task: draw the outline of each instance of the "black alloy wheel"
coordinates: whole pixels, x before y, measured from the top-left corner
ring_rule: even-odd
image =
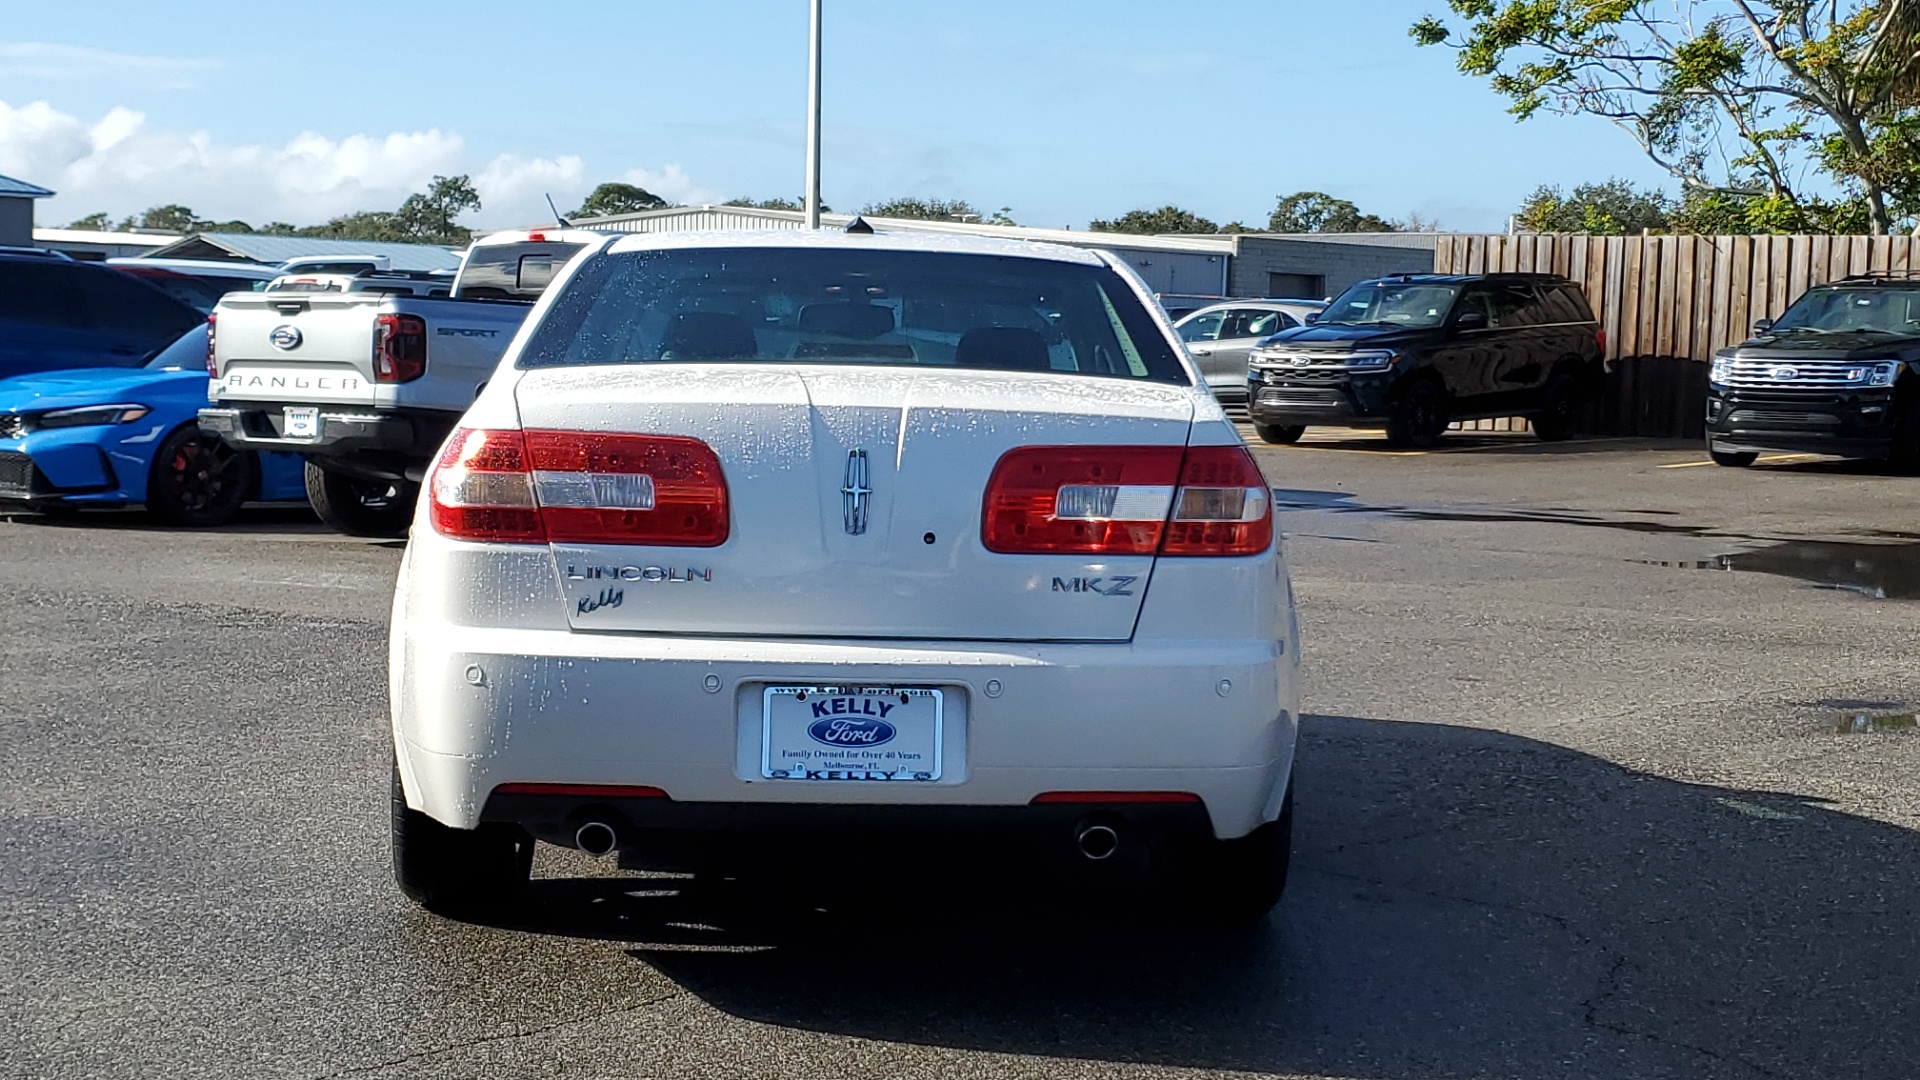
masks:
[[[1447,395],[1444,385],[1436,378],[1423,376],[1412,379],[1388,408],[1387,437],[1390,445],[1401,448],[1427,449],[1437,444],[1446,431],[1450,421]]]
[[[217,437],[201,431],[196,425],[188,425],[172,433],[161,445],[153,461],[148,482],[146,506],[150,513],[169,524],[194,527],[210,527],[224,524],[232,518],[250,494],[255,482],[256,463],[251,453],[237,450]]]
[[[1541,441],[1563,441],[1572,437],[1579,427],[1584,399],[1578,379],[1569,373],[1563,372],[1552,377],[1545,387],[1541,412],[1531,421],[1534,432]]]

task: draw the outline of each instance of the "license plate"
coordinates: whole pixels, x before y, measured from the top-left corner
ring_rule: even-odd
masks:
[[[773,686],[764,692],[761,776],[767,779],[811,781],[850,781],[932,782],[941,779],[944,696],[940,689],[825,686]]]
[[[284,411],[284,437],[291,439],[308,439],[317,438],[319,434],[319,422],[318,409],[314,407],[286,407]]]

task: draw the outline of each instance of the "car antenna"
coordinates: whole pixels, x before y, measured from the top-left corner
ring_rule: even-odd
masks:
[[[549,193],[545,193],[545,198],[553,215],[561,227],[566,228],[573,228],[573,223],[560,214]]]
[[[876,230],[857,213],[845,228],[845,232],[851,234],[862,234],[871,235]]]

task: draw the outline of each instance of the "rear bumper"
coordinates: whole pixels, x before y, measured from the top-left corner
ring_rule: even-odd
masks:
[[[672,828],[752,828],[769,821],[831,820],[832,815],[961,810],[1022,821],[1065,811],[1031,803],[1049,792],[1182,792],[1195,794],[1215,835],[1237,837],[1276,817],[1292,761],[1297,725],[1296,667],[1284,641],[1213,641],[1106,644],[1032,644],[704,639],[396,623],[392,664],[395,739],[408,804],[449,825],[470,829],[483,818],[562,822],[579,807],[559,804],[536,812],[504,809],[493,789],[503,784],[646,785],[670,797],[623,808],[637,820]],[[938,687],[947,695],[943,779],[927,783],[769,780],[759,777],[761,706],[765,686],[827,684]]]
[[[571,847],[581,826],[593,821],[613,829],[623,864],[694,871],[733,861],[772,866],[828,836],[867,851],[886,851],[885,865],[902,868],[925,860],[942,861],[973,843],[984,844],[997,864],[1020,851],[1057,865],[1072,862],[1081,829],[1103,824],[1122,837],[1122,850],[1148,852],[1216,835],[1206,809],[1200,802],[1046,803],[1024,806],[819,805],[770,803],[688,803],[659,798],[608,798],[501,793],[488,798],[482,822],[514,824],[547,843]]]
[[[317,437],[292,439],[285,436],[285,404],[211,407],[198,412],[200,427],[239,449],[289,452],[324,461],[342,471],[383,479],[416,479],[458,421],[459,414],[436,410],[380,410],[319,406]]]

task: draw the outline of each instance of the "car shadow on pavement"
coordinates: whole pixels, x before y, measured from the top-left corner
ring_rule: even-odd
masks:
[[[1064,905],[977,868],[963,880],[875,890],[836,911],[799,907],[772,917],[667,881],[632,878],[538,882],[521,930],[612,939],[714,1008],[743,1019],[793,1029],[972,1051],[1247,1071],[1359,1077],[1619,1076],[1911,1078],[1920,1059],[1920,919],[1920,834],[1792,797],[1666,780],[1554,745],[1492,731],[1318,715],[1303,722],[1293,880],[1279,910],[1262,926],[1223,932],[1114,910],[1109,894],[1083,892]],[[823,843],[797,862],[835,860],[870,882],[888,881],[886,854]]]

